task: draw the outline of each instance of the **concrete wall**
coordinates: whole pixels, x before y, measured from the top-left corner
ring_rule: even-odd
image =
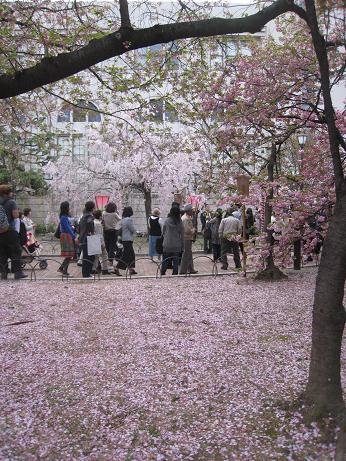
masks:
[[[20,209],[28,208],[32,208],[32,219],[37,224],[45,224],[47,221],[47,216],[51,216],[50,221],[58,220],[59,203],[53,203],[53,199],[49,195],[45,196],[16,195],[16,201]],[[140,232],[146,232],[147,229],[143,194],[134,192],[129,195],[128,205],[133,207],[134,215],[134,222],[136,230]],[[157,195],[154,194],[152,198],[152,208],[159,207],[159,201]],[[79,216],[82,212],[82,210],[78,210],[75,216]],[[167,212],[164,215],[165,209],[162,216],[166,216]]]
[[[44,196],[39,196],[19,195],[15,198],[20,209],[23,209],[28,207],[32,209],[32,218],[36,224],[45,224],[47,221],[47,216],[50,216],[49,222],[58,222],[58,217],[59,203],[55,203],[50,195]],[[134,213],[133,219],[136,230],[140,232],[146,232],[147,229],[143,194],[136,192],[130,193],[127,205],[132,206]],[[169,210],[169,206],[165,208],[160,208],[160,201],[157,194],[152,194],[152,209],[158,207],[161,211],[161,217],[164,218],[167,216]],[[215,199],[211,198],[208,201],[208,205],[211,210],[215,210],[217,207]],[[78,218],[82,212],[82,210],[77,210],[75,214]],[[199,231],[201,224],[199,218],[198,223]]]
[[[33,221],[37,224],[44,224],[47,216],[51,209],[51,201],[49,196],[38,196],[20,195],[16,195],[16,201],[20,209],[22,210],[25,208],[32,208],[32,217]]]

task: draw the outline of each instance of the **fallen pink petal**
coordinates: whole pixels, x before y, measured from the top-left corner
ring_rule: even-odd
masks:
[[[1,381],[0,458],[5,460],[137,460],[298,460],[333,459],[336,433],[330,426],[329,440],[325,440],[326,419],[323,430],[316,424],[305,426],[299,399],[308,377],[312,301],[316,270],[310,269],[298,274],[291,274],[288,280],[275,283],[262,283],[240,277],[130,280],[112,283],[26,283],[13,300],[15,283],[2,284],[1,329]]]

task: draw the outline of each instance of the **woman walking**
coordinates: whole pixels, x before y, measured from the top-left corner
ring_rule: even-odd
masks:
[[[148,220],[149,240],[149,255],[151,259],[151,261],[154,261],[153,257],[155,256],[159,256],[156,249],[156,244],[157,240],[161,237],[162,229],[161,231],[160,214],[160,210],[157,208],[155,208],[152,213]]]
[[[121,223],[121,218],[117,212],[117,208],[115,202],[109,202],[107,205],[103,214],[104,236],[104,240],[106,249],[111,266],[117,252],[117,240]]]
[[[60,272],[65,276],[69,276],[68,269],[69,264],[70,260],[74,258],[76,250],[75,247],[78,241],[75,233],[71,225],[69,218],[69,202],[66,201],[61,203],[60,208],[60,220],[59,224],[60,228],[60,235],[61,255],[65,258],[62,263],[58,270]]]
[[[132,217],[133,213],[132,207],[125,207],[122,214],[121,226],[123,249],[123,255],[121,260],[119,260],[115,270],[115,274],[119,276],[121,275],[118,269],[126,270],[128,267],[130,274],[138,274],[135,270],[135,255],[133,247],[133,242],[134,238],[135,230]]]

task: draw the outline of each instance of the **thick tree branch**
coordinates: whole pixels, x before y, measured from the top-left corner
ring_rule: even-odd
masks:
[[[134,30],[130,28],[122,28],[118,31],[105,36],[99,39],[92,40],[85,46],[77,50],[42,59],[39,63],[32,67],[18,71],[10,75],[6,74],[0,75],[0,100],[25,93],[39,87],[55,82],[84,70],[98,63],[123,54],[130,50],[142,48],[161,43],[166,43],[178,39],[213,36],[226,34],[255,33],[261,31],[268,22],[287,12],[294,12],[305,19],[305,13],[303,9],[297,6],[290,0],[277,0],[277,1],[255,14],[241,18],[233,19],[218,18],[153,26],[149,28]]]
[[[128,5],[128,1],[126,0],[119,0],[120,13],[121,21],[121,28],[124,29],[128,28],[132,28],[129,12]]]
[[[305,0],[309,29],[310,27],[312,41],[318,61],[321,78],[321,84],[324,103],[324,112],[327,124],[329,137],[331,155],[332,159],[335,179],[336,190],[337,194],[344,183],[344,173],[340,154],[336,123],[335,122],[335,115],[330,92],[330,72],[326,44],[324,38],[319,29],[314,0]]]

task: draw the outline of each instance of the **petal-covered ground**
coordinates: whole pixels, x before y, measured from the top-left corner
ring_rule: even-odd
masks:
[[[245,281],[242,277],[142,279],[91,283],[61,282],[29,283],[1,282],[0,359],[0,460],[137,460],[327,460],[333,457],[333,436],[327,440],[316,426],[306,428],[298,407],[294,412],[289,404],[295,401],[304,388],[308,373],[312,301],[316,271],[312,269],[290,274],[289,280],[273,284]]]

